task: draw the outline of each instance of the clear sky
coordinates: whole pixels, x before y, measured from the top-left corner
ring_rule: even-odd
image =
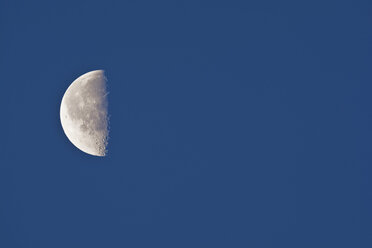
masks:
[[[208,247],[255,248],[278,247],[289,248],[372,247],[372,156],[371,12],[371,1],[334,1],[326,0],[304,1],[95,1],[24,1],[0,0],[0,21],[1,123],[2,136],[0,166],[0,247],[9,248],[99,248],[146,247],[173,248]],[[109,155],[103,158],[87,155],[72,145],[63,132],[59,118],[59,108],[63,94],[72,81],[87,71],[105,69],[108,82],[111,121]]]

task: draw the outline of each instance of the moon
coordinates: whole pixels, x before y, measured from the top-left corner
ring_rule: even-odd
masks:
[[[107,81],[103,70],[95,70],[84,74],[73,81],[66,91],[62,99],[60,109],[60,118],[63,130],[70,142],[82,151],[91,155],[103,157],[107,155],[108,135],[108,110],[107,89],[106,85]]]

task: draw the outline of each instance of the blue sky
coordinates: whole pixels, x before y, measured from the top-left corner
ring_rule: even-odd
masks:
[[[207,1],[18,1],[2,0],[0,4],[0,58],[3,116],[1,120],[2,138],[0,166],[0,247],[12,248],[25,247],[111,247],[296,247],[372,247],[371,143],[372,137],[371,96],[371,5],[369,1]],[[108,81],[111,122],[109,155],[104,158],[90,156],[75,148],[64,135],[59,119],[59,107],[63,94],[71,82],[83,73],[104,68]]]

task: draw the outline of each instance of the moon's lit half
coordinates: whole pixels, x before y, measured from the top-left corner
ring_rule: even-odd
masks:
[[[60,117],[62,126],[65,133],[69,140],[79,149],[86,153],[97,156],[104,156],[107,154],[108,134],[108,107],[106,83],[107,81],[103,70],[95,70],[82,75],[72,82],[66,91],[62,99],[60,110]]]

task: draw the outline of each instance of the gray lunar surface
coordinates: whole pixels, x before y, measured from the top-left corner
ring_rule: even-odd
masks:
[[[67,89],[62,99],[60,111],[60,117],[62,126],[65,133],[69,140],[79,149],[89,154],[97,156],[104,156],[107,154],[108,134],[108,106],[106,82],[107,81],[103,70],[97,70],[86,73],[75,80]]]

